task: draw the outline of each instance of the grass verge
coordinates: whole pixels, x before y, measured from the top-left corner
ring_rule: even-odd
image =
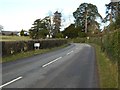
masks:
[[[65,47],[69,45],[67,44],[63,45],[59,47],[55,47],[50,49],[42,49],[30,51],[26,52],[22,52],[17,54],[5,57],[4,56],[1,60],[0,58],[1,61],[0,62],[5,63],[3,62],[8,62],[18,60],[24,58],[30,57],[36,55],[45,53],[57,50]]]
[[[100,46],[93,44],[91,45],[94,46],[96,50],[97,65],[98,67],[99,78],[100,84],[100,88],[118,88],[118,68],[117,64],[112,63],[107,57],[105,54],[105,53],[102,52],[100,48]]]
[[[31,40],[29,36],[1,36],[0,34],[0,41],[20,41],[25,40],[23,41],[27,40],[25,41],[30,40]]]

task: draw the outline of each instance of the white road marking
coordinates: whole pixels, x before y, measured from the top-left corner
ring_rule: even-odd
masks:
[[[71,51],[70,52],[65,55],[67,55],[72,54],[70,53],[75,52],[73,50]]]
[[[77,47],[76,49],[78,49]]]
[[[71,54],[69,53],[65,54],[67,55]]]
[[[48,65],[53,63],[62,58],[63,57],[58,57],[60,58],[57,58],[54,60],[48,63],[43,65],[42,67],[44,67],[48,66]]]
[[[19,77],[15,79],[2,85],[1,84],[0,88],[4,88],[3,87],[8,85],[20,79],[22,79],[22,77]]]

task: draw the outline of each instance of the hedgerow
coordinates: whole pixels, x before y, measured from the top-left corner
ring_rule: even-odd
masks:
[[[114,62],[118,61],[119,59],[120,61],[120,54],[119,56],[120,48],[120,42],[119,44],[120,37],[119,39],[120,35],[120,30],[118,30],[112,33],[109,33],[102,38],[102,48],[105,53],[106,51],[106,53],[110,59]]]
[[[40,43],[40,49],[44,49],[49,48],[58,47],[59,46],[67,43],[67,40],[63,39],[52,39],[48,40],[36,40],[22,41],[10,41],[8,42],[2,41],[2,56],[4,57],[5,56],[12,55],[17,53],[24,52],[32,50],[35,50],[34,43]]]

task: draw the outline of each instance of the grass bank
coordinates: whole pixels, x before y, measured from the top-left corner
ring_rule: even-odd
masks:
[[[25,40],[23,41],[27,40],[31,40],[29,36],[1,36],[0,34],[0,41],[20,41]]]
[[[67,47],[69,45],[67,44],[61,46],[60,47],[56,47],[48,49],[42,49],[36,50],[25,52],[20,53],[13,55],[1,58],[0,61],[0,62],[5,63],[3,62],[8,62],[18,60],[24,58],[30,57],[36,55],[45,53],[57,50],[63,48]]]
[[[118,88],[118,68],[117,64],[116,64],[112,62],[111,63],[111,59],[110,61],[105,54],[105,53],[102,52],[100,48],[100,46],[93,44],[91,44],[95,47],[96,51],[96,55],[98,68],[99,77],[100,83],[100,88]]]

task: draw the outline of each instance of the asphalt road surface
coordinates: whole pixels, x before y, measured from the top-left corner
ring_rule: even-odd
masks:
[[[53,51],[48,53],[27,58],[16,61],[15,62],[5,63],[2,66],[2,84],[0,87],[1,88],[97,88],[99,87],[98,80],[96,61],[95,56],[95,52],[93,47],[87,44],[76,44],[74,43],[69,46],[59,50]]]

